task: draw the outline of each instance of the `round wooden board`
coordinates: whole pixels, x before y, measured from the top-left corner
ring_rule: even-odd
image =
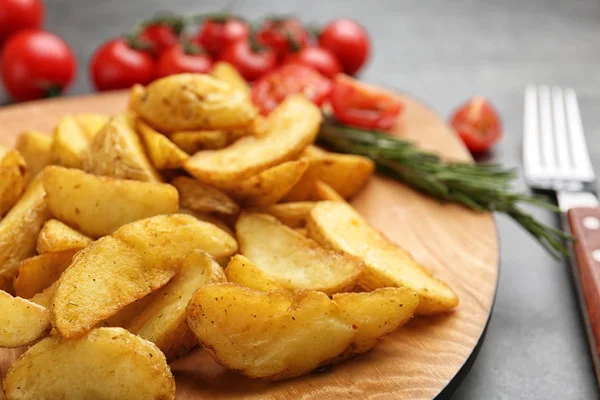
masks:
[[[444,389],[467,361],[479,342],[488,320],[495,294],[498,276],[498,243],[494,222],[490,214],[473,212],[459,206],[443,205],[393,181],[375,176],[368,185],[353,201],[354,206],[377,228],[413,254],[415,258],[454,288],[460,297],[460,305],[455,311],[444,315],[415,318],[401,330],[387,337],[370,352],[324,371],[279,383],[268,383],[252,380],[226,370],[217,364],[201,349],[171,364],[177,383],[178,399],[344,399],[433,399]],[[60,99],[0,108],[0,144],[11,145],[21,130],[32,129],[50,132],[61,115],[88,112],[115,113],[125,109],[126,95],[123,91],[85,97]],[[445,123],[423,104],[409,96],[399,94],[405,109],[394,130],[399,137],[412,140],[424,148],[437,152],[447,158],[469,160],[468,153]],[[1,350],[0,355],[0,376],[4,375],[20,350]]]

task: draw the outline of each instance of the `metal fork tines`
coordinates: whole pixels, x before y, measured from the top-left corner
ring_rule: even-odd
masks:
[[[578,190],[586,183],[594,181],[595,177],[589,157],[584,135],[577,98],[573,89],[566,88],[542,86],[538,88],[534,86],[528,86],[525,91],[525,108],[523,153],[525,176],[530,186],[537,189],[566,190]]]

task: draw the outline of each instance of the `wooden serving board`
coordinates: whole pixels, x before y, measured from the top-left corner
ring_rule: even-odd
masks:
[[[498,242],[494,222],[490,214],[473,212],[455,205],[443,205],[391,180],[375,176],[368,185],[353,201],[354,206],[376,227],[393,240],[412,252],[415,258],[452,286],[460,296],[460,306],[453,312],[440,316],[415,318],[402,329],[388,336],[370,352],[323,371],[279,383],[268,383],[249,379],[227,370],[217,364],[200,348],[171,365],[177,382],[178,399],[366,399],[433,399],[444,389],[467,361],[481,338],[489,318],[495,294],[498,276]],[[84,112],[116,113],[124,109],[127,95],[121,91],[98,95],[36,102],[0,108],[0,144],[12,145],[18,133],[26,128],[50,132],[61,115]],[[423,147],[453,159],[470,160],[468,153],[448,126],[423,104],[409,96],[399,94],[406,107],[394,130],[399,137],[413,140]],[[20,354],[20,350],[1,350],[0,355],[0,376],[4,375],[15,358]]]

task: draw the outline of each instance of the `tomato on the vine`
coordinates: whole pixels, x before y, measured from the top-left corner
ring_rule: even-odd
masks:
[[[211,54],[217,55],[225,48],[231,44],[240,40],[248,38],[250,33],[250,29],[246,23],[234,18],[222,20],[216,19],[206,20],[193,40],[200,45]]]
[[[280,59],[284,57],[291,52],[297,51],[307,46],[309,42],[309,34],[299,20],[292,18],[287,18],[283,19],[272,19],[266,20],[257,32],[257,38],[258,42],[273,49]]]
[[[495,109],[487,99],[478,96],[473,98],[458,108],[454,113],[451,119],[451,124],[468,149],[472,152],[482,152],[487,150],[496,142],[500,139],[502,135],[500,119]]]
[[[340,63],[334,55],[329,50],[318,47],[306,47],[298,52],[288,55],[285,60],[285,63],[294,63],[306,65],[315,69],[328,78],[332,79],[339,73],[343,71]]]
[[[260,109],[263,114],[267,114],[271,111],[287,97],[292,94],[301,93],[308,99],[320,107],[329,96],[331,91],[331,82],[314,69],[300,64],[286,64],[274,70],[257,80],[253,86],[252,91],[252,100]]]
[[[277,61],[275,54],[272,49],[254,46],[249,39],[246,39],[229,44],[220,54],[220,60],[227,62],[233,65],[244,78],[249,81],[253,81],[274,68],[276,67]]]
[[[36,99],[58,94],[67,88],[72,81],[76,73],[76,60],[71,49],[65,41],[56,35],[49,32],[34,30],[24,30],[13,35],[5,42],[0,55],[0,68],[4,85],[8,92],[15,100],[23,101]]]
[[[182,73],[205,73],[209,72],[213,65],[213,61],[211,57],[204,53],[199,53],[187,52],[181,44],[177,46],[174,46],[163,52],[158,60],[157,69],[157,73],[159,77]]]
[[[164,51],[178,44],[178,37],[177,35],[171,26],[164,24],[155,24],[145,27],[139,36],[138,39],[150,45],[152,53],[156,56],[158,56]]]
[[[370,43],[368,35],[362,26],[353,20],[347,19],[337,19],[328,24],[321,33],[319,39],[319,45],[331,51],[338,59],[342,65],[343,69],[346,74],[353,75],[357,73],[368,59],[370,51]]]
[[[152,57],[146,52],[132,48],[126,40],[122,38],[116,38],[106,42],[96,50],[92,57],[90,64],[90,72],[92,80],[96,89],[100,91],[127,88],[137,83],[145,85],[151,82],[156,76],[156,65]]]
[[[44,15],[44,8],[41,0],[2,0],[0,3],[0,44],[11,35],[18,31],[26,29],[39,29],[42,27]]]
[[[342,123],[353,126],[368,129],[386,130],[393,126],[401,112],[403,107],[401,102],[391,95],[381,90],[362,83],[344,74],[339,74],[334,81],[331,96],[331,104],[334,116]]]

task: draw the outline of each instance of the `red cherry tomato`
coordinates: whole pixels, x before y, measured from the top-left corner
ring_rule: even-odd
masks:
[[[248,39],[235,42],[230,44],[222,51],[219,58],[233,65],[244,78],[249,81],[253,81],[274,68],[277,63],[276,57],[273,51],[267,48],[253,49]]]
[[[273,49],[280,59],[291,52],[300,50],[308,45],[309,41],[309,36],[307,32],[300,21],[296,19],[291,18],[289,19],[275,19],[267,20],[259,29],[257,35],[258,42]]]
[[[162,24],[148,25],[139,35],[139,39],[150,44],[152,53],[156,56],[158,56],[164,51],[173,46],[178,44],[178,38],[175,32],[170,26]]]
[[[274,70],[262,77],[253,85],[252,92],[252,100],[260,109],[263,114],[267,114],[271,111],[289,95],[297,93],[302,93],[311,101],[320,107],[329,96],[331,91],[331,82],[326,78],[312,68],[298,64],[286,64]]]
[[[27,29],[40,29],[43,23],[44,13],[44,8],[41,0],[0,0],[0,43],[2,42],[12,34],[20,30]]]
[[[389,94],[367,85],[363,84],[352,78],[343,74],[339,74],[334,81],[331,96],[331,103],[334,116],[342,123],[349,125],[367,129],[371,129],[386,130],[393,126],[402,110],[402,103]]]
[[[319,45],[331,51],[339,60],[346,74],[353,75],[357,73],[368,59],[370,51],[370,43],[368,35],[362,26],[353,20],[347,19],[339,19],[333,21],[326,26],[319,37]]]
[[[482,152],[487,150],[502,137],[500,118],[495,110],[488,100],[482,97],[474,97],[456,110],[451,119],[451,124],[468,149],[472,152]]]
[[[0,68],[5,88],[14,99],[20,101],[32,100],[60,93],[70,85],[76,73],[76,61],[72,51],[66,42],[59,37],[49,32],[34,30],[23,30],[10,37],[5,43],[0,56]]]
[[[235,19],[228,19],[224,21],[216,20],[209,20],[204,23],[194,40],[197,43],[210,53],[217,56],[224,48],[237,41],[248,38],[250,31],[248,26],[245,22]]]
[[[288,55],[285,60],[285,63],[294,63],[306,65],[315,69],[327,78],[333,79],[337,74],[342,72],[342,68],[341,65],[337,59],[329,50],[318,47],[306,47],[298,52]]]
[[[127,88],[137,83],[145,85],[151,82],[156,76],[156,65],[149,53],[131,48],[125,39],[121,38],[116,38],[106,42],[96,50],[92,57],[90,64],[90,72],[92,80],[96,89],[100,91]]]
[[[213,60],[208,54],[187,54],[181,45],[179,46],[174,46],[162,53],[158,61],[157,72],[159,77],[162,77],[174,74],[183,73],[206,73],[212,68]]]

